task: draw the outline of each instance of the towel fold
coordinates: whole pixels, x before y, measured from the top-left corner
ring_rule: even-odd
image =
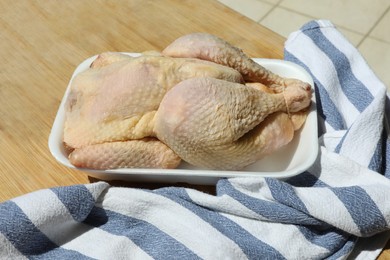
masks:
[[[0,203],[0,258],[109,259],[344,259],[375,259],[390,236],[390,147],[388,123],[389,97],[386,93],[386,88],[375,76],[359,53],[337,30],[328,20],[311,21],[289,37],[285,46],[285,59],[297,63],[306,69],[314,79],[318,111],[320,152],[314,165],[306,171],[294,177],[284,180],[269,178],[243,178],[221,179],[217,184],[215,196],[189,188],[170,187],[153,190],[111,187],[105,182],[48,189],[38,191]]]

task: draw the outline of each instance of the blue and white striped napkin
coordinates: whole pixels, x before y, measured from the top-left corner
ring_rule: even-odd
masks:
[[[112,187],[103,182],[42,190],[9,200],[0,205],[0,258],[95,259],[347,259],[375,259],[390,236],[390,152],[389,129],[383,126],[389,122],[385,115],[389,108],[389,98],[386,94],[386,87],[377,79],[358,52],[335,28],[330,22],[321,20],[308,23],[299,31],[292,34],[285,44],[285,58],[306,68],[315,80],[319,118],[319,139],[321,147],[317,161],[308,171],[284,181],[270,178],[245,178],[223,179],[218,182],[216,195],[210,195],[192,189],[173,187],[152,190]]]

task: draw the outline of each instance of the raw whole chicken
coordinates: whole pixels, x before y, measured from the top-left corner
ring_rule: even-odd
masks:
[[[126,168],[176,168],[182,159],[198,167],[212,169],[238,170],[281,148],[292,140],[295,131],[304,123],[311,98],[311,88],[309,84],[295,79],[285,79],[267,70],[253,61],[240,50],[219,38],[209,34],[198,33],[184,36],[175,41],[160,53],[156,52],[147,52],[137,58],[118,53],[104,53],[98,56],[87,70],[78,74],[72,81],[66,105],[66,112],[63,143],[69,152],[69,161],[77,167],[99,169]]]

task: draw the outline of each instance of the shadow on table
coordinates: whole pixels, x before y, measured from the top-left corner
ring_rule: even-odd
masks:
[[[111,186],[120,187],[138,188],[141,189],[148,189],[152,190],[167,187],[178,187],[189,188],[204,192],[213,195],[217,194],[216,193],[216,187],[213,185],[197,185],[185,183],[155,183],[149,182],[151,183],[141,182],[128,182],[116,180],[102,180],[89,176],[88,178],[91,183],[102,181],[109,183]]]

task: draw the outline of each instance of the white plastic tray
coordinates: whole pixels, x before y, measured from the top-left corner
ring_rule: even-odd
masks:
[[[79,169],[86,172],[90,176],[104,180],[118,180],[144,182],[186,183],[195,184],[215,184],[220,178],[233,177],[263,177],[286,178],[299,174],[309,168],[314,162],[318,154],[317,115],[315,101],[315,94],[313,90],[313,97],[310,112],[302,129],[294,134],[295,136],[291,143],[277,152],[270,155],[240,171],[225,171],[203,170],[199,169],[184,162],[176,169],[127,169],[101,170]],[[77,168],[69,162],[62,142],[65,112],[64,107],[65,101],[69,92],[69,86],[68,86],[56,116],[49,138],[49,149],[57,161],[70,168]],[[313,86],[313,81],[310,75],[301,67],[293,63],[284,60],[262,59],[255,58],[253,60],[277,74],[286,77],[299,79],[309,83]],[[96,56],[84,60],[76,69],[71,80],[73,79],[75,75],[87,69]],[[140,54],[132,53],[125,53],[133,56],[137,56]]]

